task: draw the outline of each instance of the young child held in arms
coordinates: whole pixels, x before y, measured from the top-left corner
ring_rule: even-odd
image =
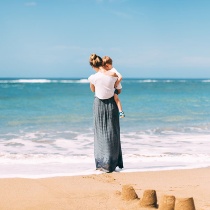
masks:
[[[121,92],[122,87],[120,81],[121,83],[122,77],[122,76],[112,65],[112,59],[110,57],[106,56],[104,56],[103,59],[103,68],[104,66],[105,70],[110,71],[116,73],[117,77],[118,75],[118,80],[116,81],[115,86],[114,99],[118,107],[119,113],[119,117],[121,118],[125,117],[125,115],[122,109],[122,105],[120,100],[118,96]]]

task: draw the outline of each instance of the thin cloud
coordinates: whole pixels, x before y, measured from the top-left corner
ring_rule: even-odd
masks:
[[[132,16],[126,13],[121,12],[117,11],[111,11],[112,14],[121,18],[128,19],[132,19]]]
[[[33,7],[38,5],[37,4],[36,2],[27,2],[26,1],[25,6],[29,7]]]
[[[120,18],[127,19],[132,19],[133,17],[133,16],[127,13],[118,11],[110,11],[110,13]],[[96,2],[100,4],[105,3],[109,3],[110,5],[114,3],[120,3],[120,4],[128,0],[95,0]],[[131,12],[133,12],[132,10]]]
[[[189,57],[184,57],[183,59],[183,63],[187,66],[206,67],[210,67],[210,56],[208,57],[196,56],[193,56]]]

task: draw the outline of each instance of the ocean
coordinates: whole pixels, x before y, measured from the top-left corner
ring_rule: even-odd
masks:
[[[93,148],[93,115],[92,110],[94,94],[90,91],[87,79],[27,79],[17,78],[13,79],[1,78],[0,84],[0,177],[30,177],[34,178],[45,177],[79,175],[101,173],[95,171]],[[123,79],[122,84],[123,88],[120,97],[125,114],[125,118],[120,119],[122,151],[123,152],[124,168],[121,172],[197,168],[210,166],[210,80],[206,79]]]

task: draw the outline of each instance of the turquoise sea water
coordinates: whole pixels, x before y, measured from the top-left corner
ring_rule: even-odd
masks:
[[[89,89],[89,82],[85,79],[5,79],[0,79],[0,164],[1,176],[5,177],[24,176],[46,176],[69,175],[89,173],[94,173],[93,140],[92,107],[94,94]],[[122,83],[123,89],[120,97],[126,117],[120,120],[121,128],[121,137],[125,171],[150,170],[156,170],[178,168],[193,168],[210,166],[210,153],[208,149],[210,145],[210,80],[204,79],[124,79]]]

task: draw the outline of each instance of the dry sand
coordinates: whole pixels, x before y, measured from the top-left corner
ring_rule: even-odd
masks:
[[[37,179],[13,178],[7,178],[0,179],[0,210],[131,210],[144,209],[139,204],[145,190],[156,190],[157,202],[159,202],[164,195],[172,195],[176,198],[186,198],[193,197],[196,210],[210,210],[210,168],[204,168],[202,169],[176,170],[170,171],[144,172],[132,172],[127,173],[123,172],[106,173],[97,175],[89,175],[66,177],[61,177]],[[138,197],[137,199],[131,200],[124,200],[122,194],[122,189],[124,185],[129,185],[133,187]]]

